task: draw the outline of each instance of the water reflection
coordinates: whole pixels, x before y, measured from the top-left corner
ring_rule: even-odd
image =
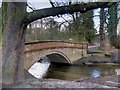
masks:
[[[120,75],[120,69],[116,69],[115,72],[118,74],[116,75]]]
[[[34,63],[34,64],[28,71],[30,74],[39,79],[45,76],[46,73],[50,65],[50,62],[45,59],[40,59],[39,61]]]
[[[101,76],[101,75],[100,71],[96,70],[95,69],[92,73],[92,77],[96,77],[94,78],[99,77]]]

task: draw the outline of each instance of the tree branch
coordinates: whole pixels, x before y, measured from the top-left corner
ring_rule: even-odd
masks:
[[[34,11],[34,9],[30,6],[27,4],[28,8],[29,8]]]
[[[79,12],[83,13],[88,11],[94,9],[98,8],[103,7],[105,8],[110,6],[116,3],[117,2],[98,2],[100,3],[96,2],[90,2],[88,3],[83,3],[79,4],[69,5],[57,7],[47,8],[38,10],[34,10],[34,11],[28,13],[27,18],[25,22],[26,23],[28,24],[38,19],[39,19],[50,16],[55,16],[59,14],[62,14],[60,15],[70,13],[71,14],[75,12]]]
[[[32,6],[29,2],[27,5],[28,7],[29,8],[34,11],[35,10],[37,10],[33,7]],[[31,6],[28,5],[30,4]]]
[[[68,22],[70,24],[68,20],[66,20],[62,15],[61,18],[62,18],[66,21],[64,22]]]
[[[52,7],[55,7],[53,2],[51,1],[53,0],[49,0],[50,3]]]

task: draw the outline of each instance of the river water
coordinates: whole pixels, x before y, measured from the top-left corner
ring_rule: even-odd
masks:
[[[39,79],[44,78],[52,78],[56,79],[71,80],[86,78],[94,77],[97,78],[95,77],[106,76],[115,75],[119,74],[120,76],[120,67],[115,65],[88,65],[72,66],[60,64],[52,64],[49,62],[44,61],[42,62],[37,62],[27,71],[30,73],[35,77]]]

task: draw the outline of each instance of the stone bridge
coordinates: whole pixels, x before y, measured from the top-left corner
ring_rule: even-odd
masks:
[[[26,43],[25,48],[25,52],[24,50],[25,54],[24,67],[24,69],[28,70],[36,61],[40,60],[40,58],[47,57],[51,62],[55,62],[64,63],[71,64],[75,61],[85,56],[86,56],[87,52],[87,47],[88,47],[87,43],[73,43],[69,42],[55,41],[46,41],[42,42],[38,42]]]

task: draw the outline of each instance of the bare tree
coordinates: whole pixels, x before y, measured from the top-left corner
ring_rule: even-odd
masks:
[[[55,16],[59,14],[71,13],[75,12],[79,12],[83,13],[88,11],[94,9],[102,7],[108,7],[114,4],[115,3],[103,2],[99,3],[95,2],[96,3],[89,2],[91,3],[86,3],[71,5],[56,7],[52,8],[48,8],[37,10],[35,10],[31,12],[27,13],[26,11],[27,3],[25,2],[3,2],[2,7],[2,12],[3,16],[2,20],[3,26],[3,46],[2,59],[3,63],[2,66],[3,74],[2,72],[3,80],[3,84],[12,84],[22,82],[24,81],[24,70],[23,66],[24,54],[24,43],[26,32],[27,25],[32,22],[38,19],[39,19],[50,16]]]

